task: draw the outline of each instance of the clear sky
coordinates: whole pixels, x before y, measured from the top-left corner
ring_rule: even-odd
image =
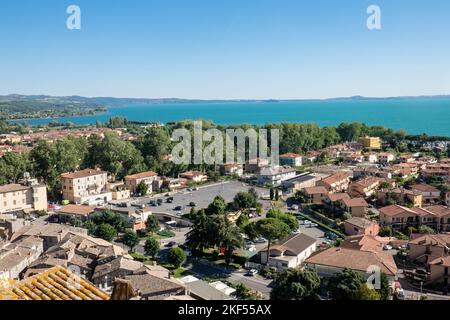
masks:
[[[159,98],[168,97],[213,99],[253,98],[258,99],[322,98],[358,95],[381,96],[450,94],[450,0],[167,0],[0,0],[0,93],[135,97]],[[382,14],[382,30],[371,31],[366,28],[367,7],[372,4],[380,6]],[[82,14],[82,30],[70,30],[66,29],[67,7],[72,4],[80,6]]]

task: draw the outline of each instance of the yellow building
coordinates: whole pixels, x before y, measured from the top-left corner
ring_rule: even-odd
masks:
[[[25,210],[47,210],[47,189],[45,185],[32,185],[10,184],[0,186],[0,214]]]
[[[365,147],[363,148],[374,149],[381,149],[381,139],[378,137],[371,137],[365,136],[367,137],[361,138],[359,142]]]

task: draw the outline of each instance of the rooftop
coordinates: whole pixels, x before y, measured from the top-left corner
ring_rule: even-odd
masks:
[[[125,180],[134,180],[148,178],[157,176],[157,173],[156,173],[152,171],[147,171],[149,172],[144,172],[135,174],[133,175],[129,175],[125,177]]]
[[[109,300],[109,295],[64,267],[56,267],[11,285],[6,292],[3,292],[0,296],[9,300]]]
[[[104,174],[106,174],[106,172],[104,171],[92,169],[86,169],[80,171],[65,173],[61,174],[61,178],[71,179],[75,179],[88,177],[93,176]]]

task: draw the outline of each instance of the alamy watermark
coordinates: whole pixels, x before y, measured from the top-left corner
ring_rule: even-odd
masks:
[[[70,15],[69,16],[66,21],[66,25],[67,29],[72,30],[81,30],[81,8],[77,5],[71,5],[67,8],[66,13]]]
[[[377,5],[370,5],[367,9],[367,14],[370,16],[367,18],[367,22],[366,24],[368,29],[371,30],[380,30],[382,29],[381,20],[381,8]]]
[[[246,130],[240,129],[226,129],[225,134],[217,129],[213,129],[203,130],[202,121],[194,121],[193,138],[190,130],[182,128],[174,130],[172,134],[172,140],[178,142],[172,150],[172,161],[176,164],[197,164],[218,165],[228,163],[244,164],[246,159],[251,160],[259,159],[268,161],[271,166],[279,166],[279,129],[271,129],[269,134],[269,129],[259,129],[258,131],[252,128]]]

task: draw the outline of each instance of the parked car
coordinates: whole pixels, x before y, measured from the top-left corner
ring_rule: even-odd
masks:
[[[255,269],[251,269],[247,271],[246,275],[249,276],[256,276],[254,275],[258,274],[258,270]]]
[[[184,208],[181,206],[177,206],[173,209],[176,211],[182,211]]]
[[[196,203],[194,202],[190,202],[189,205],[191,207],[196,207]]]
[[[299,206],[297,205],[292,205],[291,209],[296,211],[299,210]]]
[[[318,224],[314,223],[310,223],[309,226],[310,228],[317,227],[318,227]]]
[[[157,198],[157,203],[160,205],[162,205],[163,201],[163,199],[159,198],[158,200]]]
[[[255,242],[261,244],[261,243],[265,243],[268,241],[264,238],[259,238],[258,240],[257,238]]]
[[[383,250],[389,251],[387,250],[391,250],[394,248],[390,245],[386,244],[385,246],[384,244]]]
[[[170,241],[170,242],[166,244],[166,247],[174,247],[177,243],[174,241]]]

